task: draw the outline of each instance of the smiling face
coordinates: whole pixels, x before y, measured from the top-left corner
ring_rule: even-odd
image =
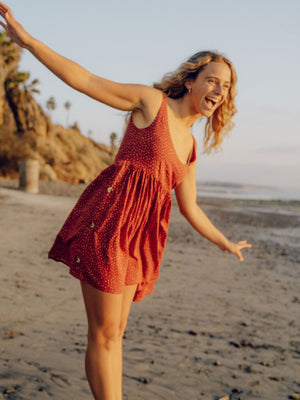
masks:
[[[200,72],[195,80],[187,80],[186,85],[187,89],[192,91],[186,95],[189,97],[192,112],[209,118],[214,112],[225,100],[228,94],[231,84],[231,72],[229,66],[224,62],[211,62]]]

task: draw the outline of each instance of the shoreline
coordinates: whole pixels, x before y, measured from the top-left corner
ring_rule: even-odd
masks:
[[[295,210],[299,212],[300,210],[300,200],[263,199],[257,198],[258,199],[248,198],[222,197],[217,196],[215,197],[203,194],[196,197],[205,203],[214,204],[220,204],[220,202],[229,205],[231,205],[233,201],[235,205],[243,205],[243,204],[256,206],[257,205],[266,205],[273,206],[282,205],[284,206],[288,204],[296,208]],[[61,181],[47,181],[39,180],[39,194],[46,194],[59,196],[78,197],[89,184],[74,184]],[[7,179],[0,176],[0,187],[19,190],[17,185],[19,184],[17,179]]]

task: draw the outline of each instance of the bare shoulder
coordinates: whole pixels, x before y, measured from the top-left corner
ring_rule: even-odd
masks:
[[[148,126],[152,123],[156,116],[160,108],[162,103],[163,95],[161,91],[157,89],[148,86],[144,86],[140,89],[142,90],[141,96],[140,107],[133,111],[133,122],[138,128],[142,129]]]

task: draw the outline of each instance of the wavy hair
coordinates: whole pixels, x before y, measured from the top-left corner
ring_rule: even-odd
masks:
[[[237,91],[236,87],[237,77],[235,70],[231,61],[219,53],[210,51],[201,51],[193,55],[185,62],[181,64],[175,72],[167,73],[159,83],[154,83],[153,87],[162,91],[169,97],[176,99],[182,98],[188,91],[185,85],[187,80],[195,80],[200,72],[211,62],[223,62],[227,64],[231,72],[231,85],[227,96],[225,100],[214,112],[207,120],[205,127],[204,142],[204,152],[209,153],[213,149],[217,152],[221,147],[222,140],[225,134],[229,135],[234,125],[232,118],[237,111],[234,102]]]

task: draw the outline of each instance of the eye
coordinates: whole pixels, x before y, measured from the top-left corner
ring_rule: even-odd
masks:
[[[213,79],[210,79],[207,81],[211,84],[215,84],[216,82],[217,81]]]

